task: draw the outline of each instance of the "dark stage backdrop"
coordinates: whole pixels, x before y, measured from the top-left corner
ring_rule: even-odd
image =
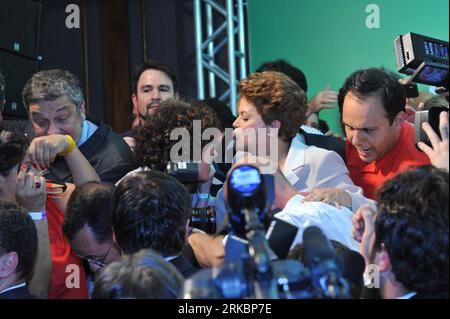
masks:
[[[84,91],[88,109],[90,113],[103,119],[119,132],[127,130],[130,124],[129,113],[131,106],[131,76],[133,69],[147,58],[155,59],[170,64],[178,74],[181,95],[186,98],[195,98],[196,94],[193,1],[188,0],[34,0],[0,0],[0,68],[5,69],[8,87],[7,99],[16,105],[20,112],[6,111],[6,116],[26,116],[19,96],[24,83],[36,70],[59,68],[69,70],[80,79]],[[75,20],[70,4],[74,4],[79,10],[79,25],[73,24]],[[20,52],[14,51],[14,42],[23,42]],[[66,25],[68,18],[72,24],[72,29]],[[21,39],[28,36],[28,40]]]

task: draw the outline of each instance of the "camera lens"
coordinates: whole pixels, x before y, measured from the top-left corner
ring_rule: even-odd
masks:
[[[210,206],[203,208],[198,208],[193,210],[192,215],[190,222],[190,226],[204,231],[210,234],[214,234],[216,231],[216,214],[214,206]]]

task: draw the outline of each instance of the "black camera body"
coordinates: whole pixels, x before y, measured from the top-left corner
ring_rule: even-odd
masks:
[[[272,200],[267,200],[268,191],[271,187],[266,188],[265,181],[273,184],[273,180],[265,178],[256,167],[249,165],[242,165],[234,169],[230,174],[227,185],[228,197],[227,195],[230,219],[235,218],[231,223],[232,231],[227,240],[225,262],[221,267],[203,270],[197,273],[186,281],[181,298],[188,299],[221,298],[243,299],[241,298],[272,299],[329,298],[349,298],[348,285],[341,275],[333,253],[329,250],[330,244],[322,232],[312,229],[304,240],[305,249],[318,250],[320,254],[305,250],[311,260],[307,268],[298,261],[294,260],[274,260],[278,258],[271,249],[266,236],[266,220],[271,218],[269,204]],[[337,293],[327,293],[328,289]],[[243,239],[241,232],[246,236]]]
[[[445,87],[447,91],[449,87],[449,56],[448,52],[449,42],[413,33],[406,33],[408,34],[398,36],[394,41],[394,45],[397,67],[399,72],[411,76],[411,81],[424,84],[440,87]]]
[[[190,227],[196,228],[201,230],[209,234],[216,234],[216,212],[214,206],[208,206],[203,208],[197,208],[193,209],[192,214],[190,221]]]
[[[169,162],[167,165],[166,172],[170,175],[174,177],[179,181],[184,184],[193,184],[198,182],[199,167],[198,163],[192,162]]]
[[[424,143],[431,147],[432,147],[431,143],[427,135],[422,127],[423,122],[428,122],[436,134],[442,139],[440,132],[439,125],[439,116],[441,112],[449,112],[449,109],[444,107],[432,107],[428,110],[420,111],[415,112],[415,121],[414,138],[416,146],[420,142]]]
[[[403,89],[407,98],[415,98],[419,96],[419,92],[418,87],[416,83],[409,82],[405,84],[402,84]]]

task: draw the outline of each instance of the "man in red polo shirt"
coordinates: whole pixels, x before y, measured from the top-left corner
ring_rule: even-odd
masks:
[[[355,184],[363,188],[365,197],[374,199],[378,187],[388,180],[412,165],[420,166],[430,164],[430,161],[426,154],[417,150],[414,144],[414,127],[406,122],[405,103],[405,95],[397,77],[392,73],[384,69],[371,68],[357,71],[348,77],[340,91],[338,101],[347,140],[346,149],[347,165],[352,179]]]

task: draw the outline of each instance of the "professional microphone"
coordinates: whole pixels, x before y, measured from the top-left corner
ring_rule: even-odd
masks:
[[[271,219],[270,202],[271,201],[268,190],[268,185],[271,185],[273,190],[273,178],[260,174],[259,168],[249,165],[243,165],[237,167],[230,172],[227,188],[228,198],[227,202],[229,209],[230,222],[234,235],[248,240],[248,251],[253,262],[252,266],[254,270],[255,286],[255,294],[257,298],[276,298],[278,295],[276,289],[276,283],[273,277],[271,258],[272,252],[265,237],[265,233],[269,225]]]
[[[365,268],[365,261],[363,257],[358,252],[351,250],[347,250],[337,254],[338,258],[342,267],[342,275],[351,283],[357,285],[363,282],[363,276]]]
[[[313,284],[320,292],[323,297],[328,298],[350,298],[349,288],[346,280],[342,275],[341,265],[331,244],[320,228],[314,226],[310,226],[305,229],[303,233],[303,241],[306,265],[310,269],[312,277]]]

